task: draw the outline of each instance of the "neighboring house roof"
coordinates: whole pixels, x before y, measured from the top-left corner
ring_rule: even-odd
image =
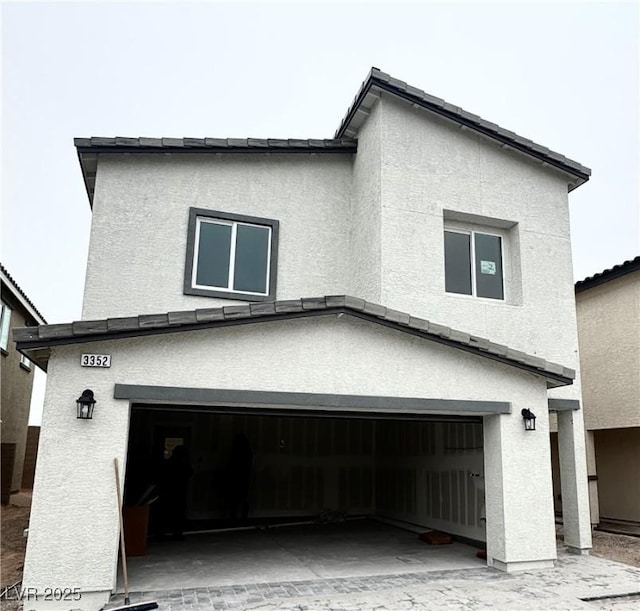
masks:
[[[570,191],[588,180],[591,174],[590,169],[575,161],[473,114],[397,79],[373,67],[360,89],[336,133],[336,137],[355,137],[360,126],[365,120],[380,94],[384,92],[442,116],[499,142],[505,147],[511,148],[564,171],[576,177],[575,184],[570,185]]]
[[[575,283],[575,292],[578,293],[600,285],[633,272],[640,270],[640,256],[633,258],[611,268],[595,274]]]
[[[34,324],[46,325],[46,321],[25,293],[10,274],[6,268],[0,263],[0,275],[3,285],[7,287],[23,308],[26,314],[32,318]]]
[[[98,153],[297,153],[356,153],[357,147],[356,134],[382,92],[386,92],[412,104],[433,112],[501,143],[504,147],[518,151],[565,172],[576,178],[570,186],[570,191],[590,179],[591,170],[577,162],[536,143],[407,84],[373,67],[343,119],[334,139],[273,139],[195,138],[95,137],[74,139],[90,204],[93,202]]]
[[[141,154],[162,153],[282,153],[351,154],[357,152],[357,141],[349,138],[327,139],[264,139],[248,138],[244,139],[226,138],[172,138],[122,137],[108,138],[104,137],[74,138],[90,205],[92,205],[96,178],[98,153],[136,153]]]
[[[268,302],[119,318],[49,325],[33,328],[14,329],[14,336],[18,349],[26,353],[33,360],[38,360],[45,366],[50,346],[197,330],[199,329],[313,316],[345,314],[367,320],[403,332],[497,361],[545,377],[549,388],[571,384],[576,375],[574,370],[464,332],[459,331],[354,297],[341,295]]]

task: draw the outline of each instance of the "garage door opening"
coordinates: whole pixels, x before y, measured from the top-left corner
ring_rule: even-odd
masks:
[[[280,580],[304,577],[295,567],[313,565],[312,556],[324,567],[312,570],[313,574],[330,573],[328,557],[344,556],[349,548],[353,572],[357,565],[370,574],[374,563],[386,573],[482,565],[473,548],[457,543],[437,549],[419,541],[415,533],[433,529],[452,534],[460,541],[481,543],[484,539],[483,437],[481,417],[440,416],[400,419],[380,414],[364,417],[360,414],[276,413],[259,410],[230,413],[222,408],[209,409],[190,406],[132,405],[125,489],[126,505],[137,505],[156,498],[149,506],[148,541],[144,557],[130,559],[132,586],[147,590],[176,577],[175,570],[193,565],[204,567],[196,585],[212,585],[211,579],[237,584],[248,571],[252,580],[261,580],[258,558],[263,557],[266,581],[273,581],[272,570],[277,569]],[[183,447],[193,471],[186,484],[184,539],[176,537],[162,495],[180,494],[179,490],[167,489],[162,480],[171,455]],[[195,572],[187,570],[184,577],[189,581]]]

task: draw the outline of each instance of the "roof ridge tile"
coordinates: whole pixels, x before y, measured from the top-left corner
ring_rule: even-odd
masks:
[[[206,146],[219,147],[227,147],[228,143],[226,139],[220,138],[212,138],[208,137],[204,139],[205,143]]]
[[[239,305],[225,306],[222,308],[223,314],[225,320],[241,318],[247,318],[251,316],[250,304]]]

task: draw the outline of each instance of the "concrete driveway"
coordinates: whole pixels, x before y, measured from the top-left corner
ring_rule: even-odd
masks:
[[[148,556],[132,560],[132,603],[156,599],[162,611],[246,610],[400,611],[407,609],[537,611],[597,610],[628,611],[640,609],[640,570],[624,564],[589,556],[576,556],[560,551],[556,568],[509,574],[488,568],[476,558],[474,548],[459,544],[433,547],[419,542],[414,534],[368,522],[355,525],[327,525],[314,528],[275,529],[272,533],[247,532],[239,537],[215,535],[213,543],[200,537],[190,547],[189,542],[174,542],[174,550],[157,546]],[[114,596],[110,607],[122,604],[122,595]],[[210,565],[213,558],[218,557],[216,566]]]

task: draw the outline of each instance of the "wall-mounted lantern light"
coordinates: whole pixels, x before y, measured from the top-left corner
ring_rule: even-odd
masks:
[[[536,429],[535,423],[536,417],[534,413],[528,409],[524,408],[521,412],[523,418],[526,431],[532,431]]]
[[[93,390],[87,389],[83,391],[81,396],[76,400],[77,408],[77,419],[92,419],[93,412],[96,401],[95,402]]]

